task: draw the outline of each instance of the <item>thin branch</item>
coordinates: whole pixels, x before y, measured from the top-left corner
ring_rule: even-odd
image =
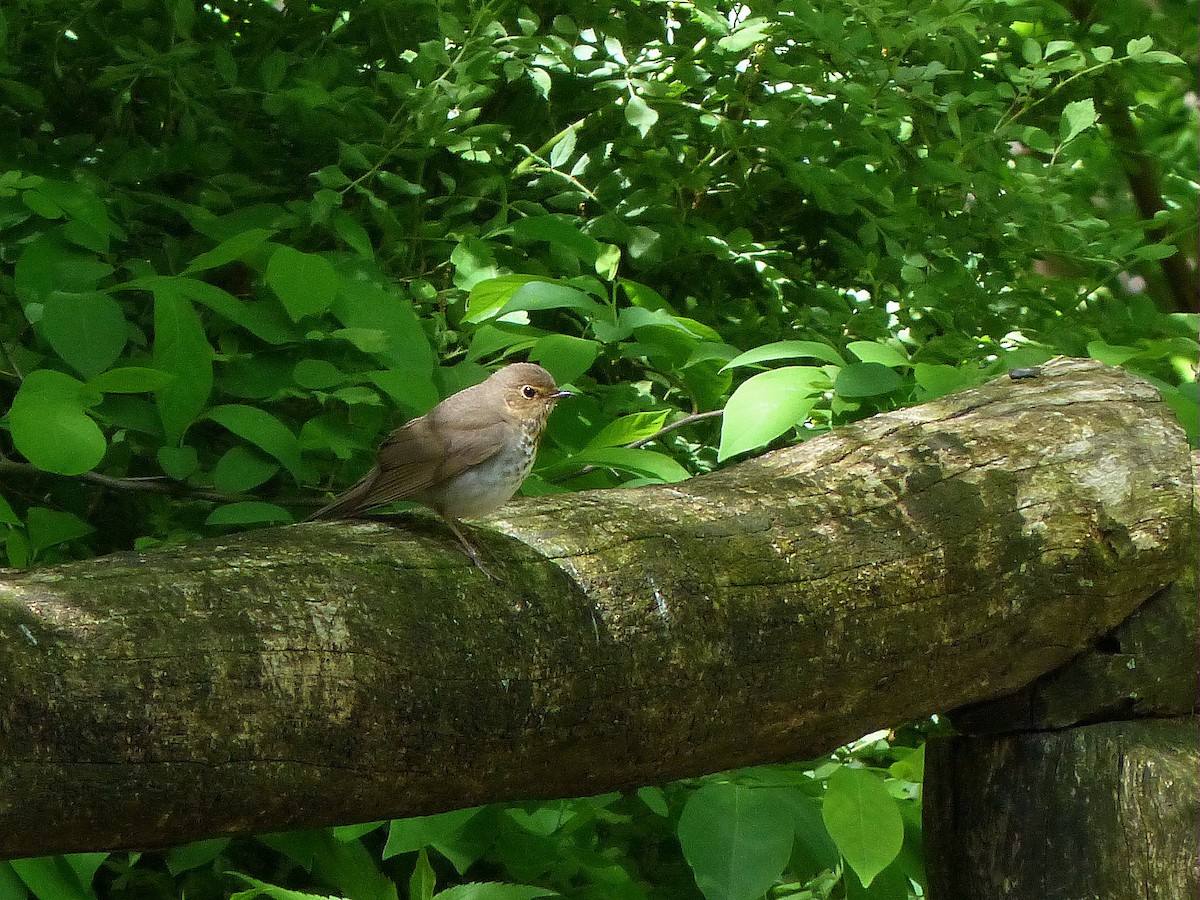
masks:
[[[684,427],[698,421],[719,417],[723,415],[724,409],[691,414],[664,426],[652,435],[625,445],[626,449],[636,449],[654,441],[666,434],[679,428]]]
[[[242,494],[226,494],[216,491],[193,487],[166,477],[158,476],[134,477],[116,477],[89,471],[76,476],[61,476],[41,470],[30,464],[0,457],[0,475],[18,475],[30,478],[38,476],[73,477],[111,491],[157,494],[198,500],[219,504],[263,499],[252,495]],[[298,497],[294,498],[277,498],[271,501],[288,507],[317,507],[325,501],[315,497]]]
[[[172,495],[187,495],[215,502],[228,502],[229,498],[216,492],[192,488],[168,478],[155,476],[147,477],[114,477],[91,471],[75,476],[81,480],[111,490]],[[31,464],[0,458],[0,475],[20,475],[31,478],[48,475],[59,477],[64,477],[42,470]]]

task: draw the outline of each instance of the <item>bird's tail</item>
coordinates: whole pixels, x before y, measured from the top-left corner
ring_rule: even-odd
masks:
[[[332,501],[308,517],[306,521],[327,518],[347,518],[369,507],[368,502],[380,473],[379,467],[374,467],[356,483],[338,496]]]

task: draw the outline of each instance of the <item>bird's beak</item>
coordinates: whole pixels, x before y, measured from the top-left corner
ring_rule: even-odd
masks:
[[[559,400],[574,396],[574,393],[566,390],[558,390],[551,394],[550,399]]]

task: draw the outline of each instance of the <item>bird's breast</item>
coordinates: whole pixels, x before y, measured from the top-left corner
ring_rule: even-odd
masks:
[[[515,494],[531,469],[536,455],[537,441],[535,436],[521,429],[517,437],[505,448],[480,464],[475,465],[429,489],[421,500],[443,515],[454,518],[473,517],[485,515],[499,508]]]

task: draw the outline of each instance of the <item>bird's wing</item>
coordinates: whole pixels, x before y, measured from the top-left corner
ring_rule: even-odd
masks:
[[[378,471],[360,508],[367,509],[414,496],[494,456],[502,447],[506,430],[505,424],[492,416],[456,417],[451,428],[443,417],[432,414],[394,432],[380,448],[377,465]]]

